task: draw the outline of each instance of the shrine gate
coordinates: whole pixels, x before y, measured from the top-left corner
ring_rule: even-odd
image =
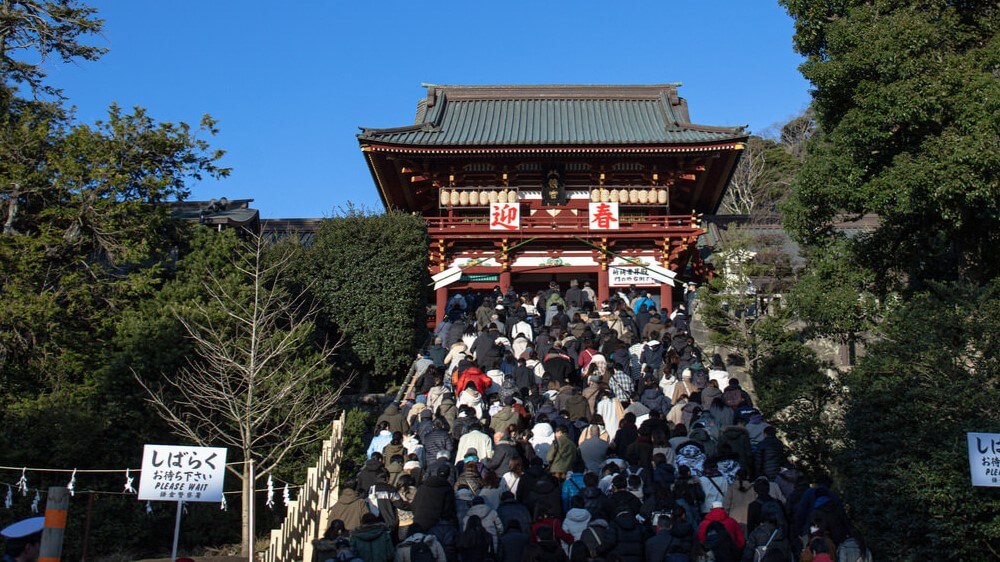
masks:
[[[395,128],[365,129],[357,137],[385,207],[422,214],[429,226],[431,275],[462,267],[461,275],[436,289],[437,321],[441,320],[450,291],[487,290],[499,284],[504,291],[512,284],[519,291],[539,290],[555,279],[564,290],[572,279],[591,282],[602,302],[615,286],[646,286],[659,295],[661,306],[672,307],[674,286],[655,280],[644,266],[659,266],[680,274],[679,278],[699,280],[706,274],[695,245],[702,234],[701,215],[715,213],[749,135],[741,128],[691,124],[686,101],[678,95],[678,84],[630,86],[457,86],[425,85],[428,94],[418,102],[414,124]]]

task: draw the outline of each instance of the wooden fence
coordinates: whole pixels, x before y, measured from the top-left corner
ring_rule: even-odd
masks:
[[[333,423],[330,438],[324,441],[322,451],[316,465],[308,469],[306,481],[296,500],[289,502],[286,517],[280,528],[271,531],[270,544],[263,556],[264,562],[293,562],[298,561],[311,562],[313,555],[312,541],[320,537],[328,525],[328,508],[338,500],[340,468],[342,457],[342,443],[345,414],[341,414],[340,418]]]

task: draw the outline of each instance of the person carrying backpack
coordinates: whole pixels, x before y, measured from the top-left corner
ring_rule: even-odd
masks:
[[[752,486],[758,498],[750,503],[747,509],[747,532],[752,533],[770,513],[775,518],[776,524],[786,536],[789,536],[789,528],[784,507],[780,501],[770,495],[770,483],[765,477],[759,477]]]
[[[410,534],[406,539],[397,546],[395,557],[395,562],[446,562],[446,554],[443,547],[434,535],[425,533],[420,524],[411,525]]]
[[[743,557],[743,562],[762,562],[768,554],[777,551],[782,555],[782,559],[788,561],[791,557],[792,547],[786,535],[778,525],[778,520],[773,512],[764,513],[761,524],[748,535]]]

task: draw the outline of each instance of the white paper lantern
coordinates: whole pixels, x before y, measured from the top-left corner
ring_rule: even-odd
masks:
[[[459,194],[459,205],[463,206],[467,206],[469,203],[469,191],[462,190]]]
[[[479,193],[473,190],[469,192],[469,204],[472,206],[477,206],[480,204]]]

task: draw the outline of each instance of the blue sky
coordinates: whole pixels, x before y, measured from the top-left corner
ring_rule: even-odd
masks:
[[[453,2],[315,0],[286,2],[212,0],[90,0],[107,24],[97,43],[111,49],[100,61],[48,67],[51,82],[63,89],[83,121],[101,118],[110,102],[147,107],[156,119],[196,123],[205,112],[218,120],[221,131],[212,144],[227,151],[224,164],[235,169],[229,179],[192,184],[192,199],[253,198],[263,217],[322,217],[349,201],[380,208],[379,198],[356,143],[357,126],[387,127],[411,124],[417,100],[425,95],[421,82],[444,84],[611,84],[683,82],[680,94],[688,100],[694,122],[713,125],[749,125],[755,132],[799,114],[809,103],[808,84],[796,70],[801,60],[792,50],[792,23],[781,7],[769,0],[661,0],[654,2],[541,1]]]

